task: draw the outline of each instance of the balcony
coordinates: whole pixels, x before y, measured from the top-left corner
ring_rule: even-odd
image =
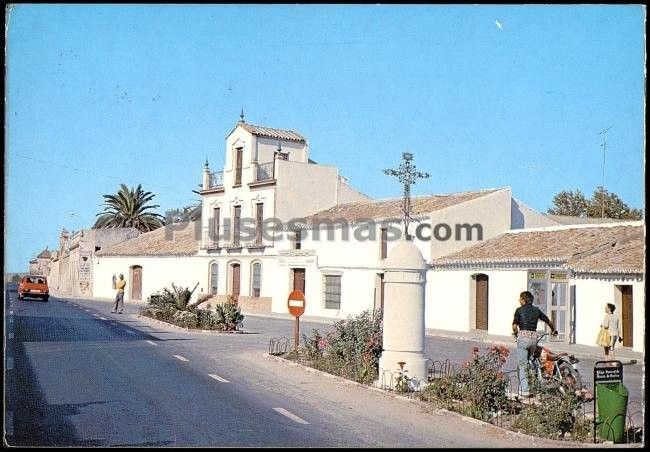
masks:
[[[217,172],[213,172],[209,174],[208,185],[208,189],[223,187],[224,183],[223,182],[223,171],[219,171]]]
[[[271,184],[275,183],[275,161],[264,163],[254,163],[254,172],[253,174],[254,178],[254,182],[247,184],[252,187],[254,186]]]

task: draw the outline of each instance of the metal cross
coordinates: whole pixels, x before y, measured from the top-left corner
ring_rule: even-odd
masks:
[[[391,176],[397,176],[400,182],[404,184],[403,199],[403,218],[405,229],[405,233],[407,238],[409,237],[408,230],[409,223],[414,219],[411,217],[412,211],[410,188],[415,183],[418,178],[430,178],[429,174],[416,171],[416,167],[412,163],[413,157],[412,153],[406,152],[402,154],[404,162],[399,165],[399,170],[385,169],[384,173]]]

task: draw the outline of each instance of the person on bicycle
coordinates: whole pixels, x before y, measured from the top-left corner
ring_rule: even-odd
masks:
[[[519,301],[520,307],[516,309],[512,325],[513,333],[517,342],[517,356],[519,372],[519,392],[522,397],[530,397],[529,387],[527,375],[528,360],[534,351],[537,344],[537,324],[539,319],[547,324],[555,337],[558,333],[552,321],[537,307],[533,305],[534,298],[531,292],[525,291],[520,293]]]

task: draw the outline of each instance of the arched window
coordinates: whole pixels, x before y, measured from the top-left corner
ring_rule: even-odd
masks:
[[[218,276],[219,272],[218,263],[213,261],[210,265],[210,294],[215,296],[218,292]]]
[[[251,293],[252,297],[260,297],[261,289],[261,274],[262,266],[260,262],[255,262],[252,264],[251,279]]]

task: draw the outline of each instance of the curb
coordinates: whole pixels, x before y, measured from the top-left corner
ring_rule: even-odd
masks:
[[[496,433],[503,433],[531,443],[526,447],[540,447],[535,444],[535,441],[547,441],[568,447],[583,447],[587,448],[592,447],[601,448],[608,443],[587,443],[568,440],[558,440],[534,436],[500,427],[496,425],[441,408],[431,406],[431,405],[419,400],[403,396],[372,386],[362,384],[357,382],[294,362],[281,357],[264,353],[262,357],[295,367],[299,367],[308,372],[324,376],[350,386],[355,386],[374,391],[390,397],[402,400],[419,406],[419,407],[431,410],[431,414],[439,416],[446,416],[450,415],[457,418],[492,430]],[[633,445],[624,445],[630,447],[636,447]]]

